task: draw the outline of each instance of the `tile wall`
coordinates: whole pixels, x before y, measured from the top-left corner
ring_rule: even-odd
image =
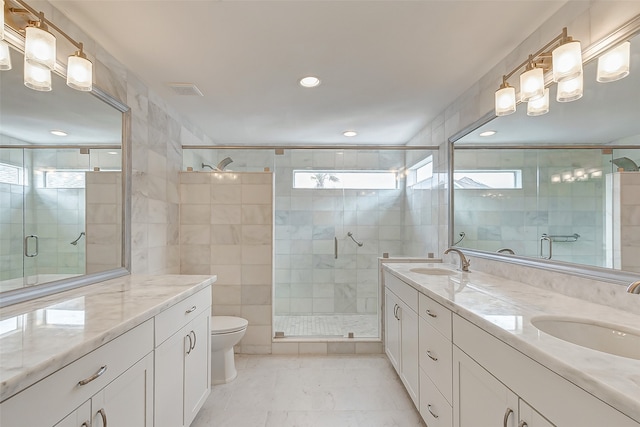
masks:
[[[106,171],[86,172],[85,184],[86,212],[86,236],[79,241],[79,245],[86,245],[86,273],[90,274],[120,267],[122,255],[121,251],[122,219],[122,173]]]
[[[180,172],[180,274],[214,274],[219,277],[213,287],[213,315],[241,316],[249,321],[248,329],[238,348],[239,352],[251,354],[271,354],[272,320],[273,200],[273,174],[269,172],[256,173],[236,172]]]
[[[607,241],[607,258],[612,260],[610,267],[640,273],[640,225],[640,172],[618,172],[613,174],[608,174],[606,180],[612,184],[607,186],[607,223],[613,230],[612,238]]]

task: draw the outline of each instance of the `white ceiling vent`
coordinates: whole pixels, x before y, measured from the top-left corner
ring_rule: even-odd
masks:
[[[202,92],[192,83],[169,83],[168,85],[174,92],[176,94],[180,96],[204,96]]]

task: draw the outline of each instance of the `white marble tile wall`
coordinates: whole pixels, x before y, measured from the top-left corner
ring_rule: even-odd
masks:
[[[86,223],[85,227],[86,233],[85,237],[79,241],[78,246],[86,246],[86,273],[89,274],[116,268],[121,266],[122,204],[122,173],[114,171],[86,172]]]
[[[640,172],[617,172],[607,175],[608,188],[607,195],[607,226],[613,229],[612,238],[607,241],[607,259],[611,260],[609,267],[640,273],[640,225],[640,178]]]
[[[272,322],[273,199],[273,174],[269,172],[256,173],[236,172],[180,172],[180,274],[215,274],[218,278],[213,287],[213,314],[245,317],[249,322],[248,329],[238,348],[239,352],[251,354],[271,354]]]
[[[510,51],[506,49],[503,53],[504,58],[453,102],[444,108],[438,116],[424,127],[416,136],[409,141],[409,145],[436,145],[440,147],[438,161],[434,170],[438,175],[439,220],[438,244],[440,253],[446,250],[449,241],[448,236],[448,171],[447,158],[449,147],[448,139],[481,118],[493,109],[494,93],[501,81],[503,74],[522,61],[528,53],[538,50],[542,44],[556,36],[559,30],[566,26],[575,39],[580,40],[585,47],[604,37],[640,12],[640,2],[596,0],[590,2],[570,1],[529,37]],[[522,267],[503,263],[501,267],[509,271],[512,277],[519,276]],[[592,292],[577,291],[576,294],[588,297]],[[457,262],[455,258],[447,256],[446,261]],[[595,289],[593,295],[601,293]],[[553,273],[548,280],[553,281]]]
[[[0,183],[0,280],[7,280],[23,276],[23,253],[22,244],[24,236],[23,227],[23,214],[24,196],[25,186],[18,184]],[[24,162],[23,151],[19,149],[0,149],[0,162],[9,165],[24,167]],[[8,143],[12,141],[5,141],[6,136],[3,136],[2,141]]]

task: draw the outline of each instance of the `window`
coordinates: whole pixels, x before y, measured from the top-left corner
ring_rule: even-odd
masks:
[[[293,188],[302,189],[397,189],[396,173],[387,171],[346,171],[324,170],[293,170]]]
[[[0,183],[12,184],[19,185],[23,185],[23,168],[21,167],[8,164],[4,163],[0,163]]]
[[[433,156],[429,154],[429,156],[408,169],[407,174],[407,186],[413,186],[430,179],[433,177]]]
[[[44,177],[44,186],[47,188],[85,188],[85,171],[65,171],[58,170],[54,171],[46,171]]]
[[[459,170],[454,172],[454,188],[465,189],[522,189],[522,170]]]

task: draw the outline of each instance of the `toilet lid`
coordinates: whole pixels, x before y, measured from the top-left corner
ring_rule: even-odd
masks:
[[[211,332],[214,334],[218,334],[234,332],[241,330],[247,327],[248,323],[246,319],[238,317],[228,316],[211,316]]]

